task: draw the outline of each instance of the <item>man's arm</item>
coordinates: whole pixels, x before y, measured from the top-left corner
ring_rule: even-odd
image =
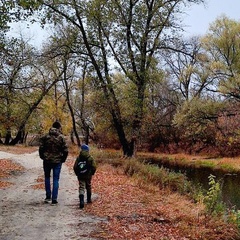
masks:
[[[65,162],[67,158],[68,154],[68,147],[64,138],[63,136],[62,154],[62,157],[61,162]]]
[[[45,152],[44,147],[44,141],[42,137],[40,140],[39,151],[39,155],[42,160],[44,160],[44,150]]]

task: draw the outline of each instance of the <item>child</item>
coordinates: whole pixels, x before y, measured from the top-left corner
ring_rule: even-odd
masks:
[[[91,183],[92,175],[94,175],[96,171],[96,163],[92,156],[89,153],[89,146],[84,144],[81,146],[81,150],[79,155],[76,159],[73,169],[75,173],[78,178],[79,184],[79,192],[80,208],[84,208],[84,195],[85,189],[86,187],[87,195],[87,203],[91,203],[92,202],[91,197],[92,193],[91,188]]]

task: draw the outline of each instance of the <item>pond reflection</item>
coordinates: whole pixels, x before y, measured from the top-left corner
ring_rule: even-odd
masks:
[[[225,204],[230,208],[240,209],[240,174],[236,174],[226,173],[220,170],[214,170],[210,168],[207,167],[195,168],[191,166],[189,167],[185,166],[171,165],[164,161],[164,163],[159,162],[157,163],[159,167],[163,167],[175,172],[180,173],[178,172],[185,174],[189,181],[191,181],[194,185],[198,185],[202,187],[205,191],[209,189],[209,177],[210,175],[214,175],[216,177],[216,181],[220,181],[221,182],[222,192],[222,199]],[[153,159],[148,162],[156,164],[156,159],[153,160]]]
[[[209,176],[212,175],[216,176],[216,181],[220,181],[222,189],[222,199],[225,204],[230,208],[235,207],[233,208],[240,209],[240,176],[236,174],[228,174],[224,173],[221,171],[215,171],[211,169],[207,168],[188,169],[186,168],[185,167],[184,171],[188,179],[195,184],[201,185],[203,189],[208,190],[209,188]],[[181,173],[183,170],[182,168]]]

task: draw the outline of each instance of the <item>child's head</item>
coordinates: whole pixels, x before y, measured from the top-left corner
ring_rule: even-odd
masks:
[[[90,150],[88,145],[84,144],[81,145],[81,150],[85,151],[89,151]]]

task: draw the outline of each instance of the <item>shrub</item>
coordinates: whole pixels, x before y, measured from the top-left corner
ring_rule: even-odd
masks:
[[[217,182],[215,179],[216,177],[212,175],[210,175],[209,178],[209,183],[210,187],[205,197],[204,198],[204,203],[206,207],[207,212],[211,214],[223,214],[225,207],[221,199],[221,195],[222,195],[220,182]]]
[[[162,167],[155,165],[148,164],[139,162],[137,159],[131,159],[129,160],[124,163],[124,173],[130,176],[137,175],[143,180],[148,182],[159,186],[160,188],[167,187],[174,191],[178,191],[182,193],[190,190],[190,185],[186,178],[186,176],[180,173],[176,173],[172,171],[170,171]]]

